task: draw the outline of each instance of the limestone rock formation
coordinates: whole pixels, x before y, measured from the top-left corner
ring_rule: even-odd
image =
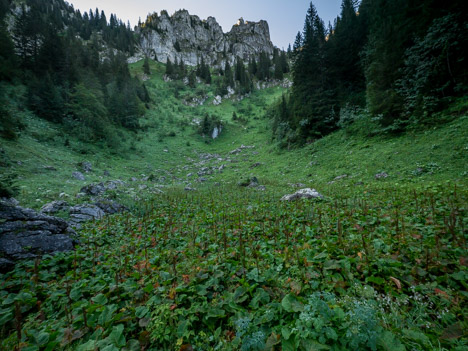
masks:
[[[251,57],[256,56],[263,52],[273,55],[274,47],[270,38],[269,27],[267,21],[249,22],[241,19],[232,28],[230,32],[224,33],[214,17],[209,17],[205,20],[201,20],[198,16],[191,15],[185,10],[179,10],[171,16],[164,10],[160,15],[156,14],[150,15],[142,26],[137,28],[140,38],[140,47],[143,54],[164,63],[169,59],[173,62],[182,60],[186,65],[195,66],[200,62],[202,57],[207,64],[216,67],[223,67],[227,61],[232,65],[237,57],[246,61]]]

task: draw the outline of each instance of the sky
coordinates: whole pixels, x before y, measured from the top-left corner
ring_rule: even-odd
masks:
[[[187,9],[192,15],[197,15],[202,19],[212,16],[216,18],[218,22],[222,27],[224,32],[228,32],[241,16],[247,21],[253,21],[266,20],[269,24],[272,42],[277,47],[286,49],[289,43],[293,43],[297,32],[302,30],[307,10],[311,0],[130,0],[68,0],[74,7],[82,12],[98,7],[100,11],[104,10],[109,19],[110,13],[114,13],[125,22],[130,21],[132,27],[137,24],[140,17],[144,21],[148,13],[159,12],[165,9],[171,14],[180,9]],[[340,13],[341,0],[313,0],[319,15],[324,21],[326,25],[334,20]]]

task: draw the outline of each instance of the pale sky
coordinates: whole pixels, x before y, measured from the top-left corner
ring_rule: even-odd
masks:
[[[180,9],[186,9],[192,14],[197,15],[202,19],[212,16],[216,18],[222,27],[224,32],[228,32],[241,16],[247,21],[257,21],[264,19],[269,23],[272,42],[275,46],[286,49],[289,43],[293,43],[297,32],[302,30],[307,10],[311,0],[133,0],[129,1],[115,0],[68,0],[74,7],[82,12],[97,8],[105,11],[107,18],[114,13],[126,23],[129,19],[132,27],[138,23],[139,16],[144,21],[148,13],[159,12],[165,9],[171,14]],[[326,25],[334,20],[340,13],[341,0],[313,0],[319,15],[324,21]]]

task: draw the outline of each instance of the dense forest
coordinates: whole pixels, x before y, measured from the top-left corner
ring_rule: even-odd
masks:
[[[131,28],[111,13],[109,22],[104,12],[97,9],[83,13],[62,1],[29,0],[19,6],[7,0],[1,0],[0,7],[0,80],[9,82],[15,85],[23,84],[26,88],[24,95],[25,105],[39,116],[50,121],[64,124],[69,131],[86,140],[105,140],[109,146],[117,146],[119,138],[116,134],[116,125],[131,129],[138,129],[138,118],[144,114],[145,104],[149,102],[149,97],[144,85],[136,79],[130,76],[125,53],[132,54],[136,45]],[[20,121],[16,121],[5,92],[1,92],[1,132],[4,137],[15,138]],[[1,84],[0,89],[7,90],[5,86]],[[16,15],[11,16],[10,11]]]
[[[303,32],[298,34],[290,53],[293,60],[293,87],[291,93],[283,98],[270,112],[274,122],[274,137],[286,144],[302,144],[319,138],[338,128],[346,126],[366,112],[376,120],[382,132],[401,132],[409,126],[418,126],[437,123],[437,113],[456,103],[458,98],[465,96],[468,89],[467,51],[468,45],[468,23],[464,15],[462,1],[443,2],[436,0],[412,1],[365,0],[361,1],[343,0],[340,15],[332,25],[325,26],[312,3],[307,12]]]
[[[286,52],[276,49],[273,54],[272,59],[268,54],[263,52],[258,55],[258,63],[255,57],[250,58],[247,67],[244,61],[238,58],[235,63],[233,68],[227,60],[225,65],[213,72],[219,78],[215,80],[212,79],[212,70],[205,62],[202,56],[199,63],[194,69],[187,68],[183,61],[177,61],[173,63],[169,59],[166,65],[166,74],[170,79],[181,80],[187,79],[190,87],[194,88],[198,77],[201,82],[216,85],[216,94],[223,96],[228,94],[229,88],[235,89],[236,93],[242,95],[247,94],[253,91],[255,81],[267,81],[271,79],[282,80],[284,79],[285,74],[289,73],[290,69]]]

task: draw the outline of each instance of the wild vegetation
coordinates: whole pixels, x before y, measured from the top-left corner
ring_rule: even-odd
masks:
[[[315,140],[341,127],[343,120],[350,110],[361,109],[368,110],[379,122],[382,132],[399,133],[408,128],[419,128],[440,123],[441,117],[438,113],[457,101],[466,108],[468,72],[466,63],[468,30],[466,19],[462,13],[462,2],[454,1],[447,4],[432,0],[424,1],[361,1],[343,0],[340,16],[327,29],[312,3],[307,13],[303,32],[298,34],[290,54],[293,58],[293,87],[290,94],[285,97],[271,113],[276,122],[274,130],[275,137],[287,143],[302,144]]]
[[[134,52],[135,43],[131,29],[111,14],[109,23],[104,12],[99,13],[98,9],[81,14],[63,1],[28,0],[19,4],[10,4],[10,1],[2,1],[0,8],[0,60],[1,66],[0,79],[18,87],[18,91],[25,87],[24,100],[20,104],[25,105],[38,116],[53,122],[63,124],[70,134],[77,135],[84,140],[105,141],[112,147],[118,147],[119,141],[115,131],[117,126],[134,130],[139,128],[139,118],[145,114],[145,105],[150,101],[145,86],[139,81],[131,77],[128,70],[126,55]],[[21,124],[14,114],[15,106],[11,105],[9,100],[4,98],[2,92],[2,136],[14,139]],[[14,22],[8,29],[5,19],[7,15]],[[17,16],[11,17],[11,11],[17,11]]]
[[[460,351],[468,349],[467,294],[467,203],[468,148],[463,45],[455,43],[463,28],[450,5],[445,12],[425,18],[416,34],[391,54],[405,53],[392,83],[401,103],[398,114],[385,115],[371,107],[377,93],[368,86],[369,68],[353,61],[344,66],[337,56],[305,57],[308,49],[301,34],[290,53],[295,71],[288,73],[287,55],[280,52],[218,71],[202,63],[193,69],[180,62],[157,63],[148,58],[127,66],[124,54],[94,50],[96,43],[130,53],[126,34],[130,31],[112,15],[116,32],[97,10],[82,16],[78,27],[66,26],[82,34],[68,42],[65,31],[57,40],[80,58],[72,72],[55,67],[44,48],[44,69],[24,68],[4,25],[0,33],[0,197],[16,197],[23,206],[40,209],[43,205],[59,198],[75,203],[87,202],[89,197],[74,197],[85,184],[115,179],[126,181],[123,188],[110,191],[108,197],[126,206],[129,211],[86,224],[78,233],[76,250],[17,263],[13,271],[0,275],[0,350],[58,350],[98,351],[124,350],[306,350],[451,350]],[[351,50],[347,56],[360,61],[363,50],[370,55],[369,42],[361,42],[360,30],[371,32],[370,15],[364,16],[364,4],[374,11],[390,11],[380,2],[362,1],[359,13],[345,0],[342,14],[321,44],[328,50]],[[331,106],[315,80],[297,80],[299,63],[314,59],[335,62],[334,71],[326,69],[320,77],[333,84],[334,125],[320,124]],[[457,84],[437,91],[429,91],[447,78],[446,63],[436,52],[456,52],[459,59],[452,67]],[[315,187],[324,199],[284,202],[280,197],[304,187]],[[305,94],[312,86],[316,89],[301,114],[294,109],[298,91]],[[94,165],[84,181],[70,178],[85,159]],[[307,116],[316,103],[324,104],[313,110],[317,123],[294,125],[293,117]],[[312,6],[308,14],[309,34],[323,27]],[[278,82],[282,78],[295,80],[292,89]],[[405,16],[415,10],[411,1],[403,6]],[[254,83],[267,83],[260,89],[245,90]],[[237,95],[225,98],[228,87],[235,88]],[[344,48],[352,32],[356,41]],[[396,120],[383,125],[383,115]],[[318,134],[311,126],[326,126]],[[213,140],[213,128],[223,131]],[[248,187],[255,176],[259,186]],[[395,127],[404,119],[404,130]]]
[[[24,263],[2,279],[0,294],[3,301],[0,320],[3,326],[3,348],[37,350],[47,349],[104,350],[177,350],[191,348],[203,350],[296,350],[463,350],[467,345],[464,336],[466,309],[466,206],[466,192],[453,183],[442,186],[425,186],[417,188],[375,186],[360,193],[330,192],[324,200],[315,202],[279,203],[277,196],[228,187],[193,195],[175,191],[156,198],[140,207],[141,213],[116,216],[89,226],[81,232],[81,244],[75,252]]]

